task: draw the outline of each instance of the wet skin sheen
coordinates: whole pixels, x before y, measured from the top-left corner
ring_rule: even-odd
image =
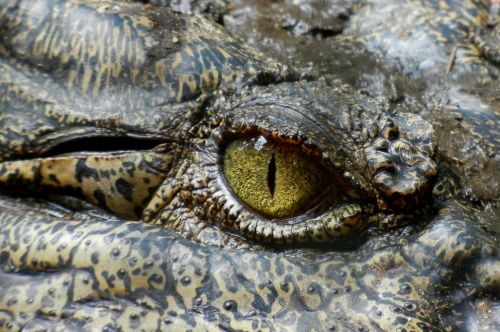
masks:
[[[432,125],[417,115],[406,113],[396,104],[317,77],[307,75],[269,59],[230,36],[223,28],[202,17],[181,15],[166,9],[134,2],[41,0],[1,2],[0,8],[0,331],[48,330],[297,331],[491,331],[500,328],[499,313],[500,264],[498,238],[480,227],[475,206],[457,193],[453,175],[438,167],[436,139]],[[480,17],[464,10],[467,19]]]

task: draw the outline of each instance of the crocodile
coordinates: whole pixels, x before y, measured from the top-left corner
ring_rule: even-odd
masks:
[[[268,58],[227,33],[222,27],[203,17],[176,13],[165,7],[129,1],[58,0],[6,1],[0,5],[0,264],[0,330],[209,330],[242,331],[256,330],[405,331],[498,330],[500,271],[498,238],[479,224],[477,206],[457,193],[455,177],[437,164],[436,135],[430,123],[401,106],[344,85],[302,72]]]

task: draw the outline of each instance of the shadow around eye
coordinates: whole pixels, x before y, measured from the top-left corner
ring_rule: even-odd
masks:
[[[93,136],[91,137],[80,137],[74,138],[68,137],[64,140],[56,143],[42,151],[40,155],[42,158],[58,156],[59,155],[78,152],[102,152],[125,151],[130,151],[151,150],[165,142],[165,140],[148,138],[139,138],[124,136]]]

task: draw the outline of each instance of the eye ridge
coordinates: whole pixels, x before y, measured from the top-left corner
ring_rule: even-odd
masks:
[[[276,166],[275,153],[273,153],[268,165],[268,172],[267,179],[268,185],[271,195],[272,198],[274,198],[275,189],[276,183],[276,174],[277,170]]]

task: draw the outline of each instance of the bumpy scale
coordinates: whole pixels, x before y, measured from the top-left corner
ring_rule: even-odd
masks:
[[[429,192],[437,173],[435,137],[431,125],[417,115],[403,114],[383,101],[339,85],[304,75],[265,57],[227,34],[221,27],[199,16],[186,16],[148,4],[112,1],[8,1],[0,3],[0,190],[0,329],[5,330],[215,330],[380,330],[435,331],[461,329],[479,319],[488,329],[498,326],[491,312],[498,305],[499,263],[495,239],[479,227],[472,208],[456,200],[432,202]],[[293,145],[293,150],[315,160],[330,176],[329,190],[317,204],[303,204],[291,220],[286,214],[274,219],[256,212],[232,191],[225,176],[223,159],[227,147],[236,140],[247,140],[261,136],[276,144]],[[271,247],[257,246],[263,243],[288,246],[326,242],[330,253],[306,249],[287,255]],[[123,139],[113,151],[101,152],[88,142],[104,142],[111,138]],[[131,141],[147,142],[141,149],[132,149]],[[244,175],[230,181],[246,181]]]

